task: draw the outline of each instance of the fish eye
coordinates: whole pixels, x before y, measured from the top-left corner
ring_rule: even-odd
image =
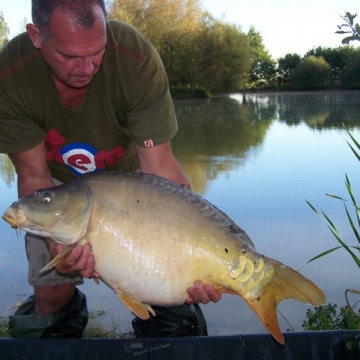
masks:
[[[47,193],[44,193],[42,199],[41,198],[42,203],[47,204],[51,202],[52,200],[51,194],[49,192],[45,192]]]

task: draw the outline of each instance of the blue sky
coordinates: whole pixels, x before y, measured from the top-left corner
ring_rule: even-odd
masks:
[[[276,58],[295,52],[302,55],[312,48],[317,46],[334,47],[341,45],[342,36],[333,33],[337,30],[337,25],[342,23],[341,15],[348,11],[354,13],[360,12],[360,0],[348,0],[344,1],[338,0],[303,0],[299,1],[287,0],[202,0],[203,8],[217,18],[223,17],[224,21],[240,25],[246,33],[252,24],[262,35],[265,46],[272,56]],[[31,19],[30,9],[31,5],[31,0],[2,0],[0,6],[0,10],[3,14],[6,21],[11,30],[11,37],[19,32],[20,26],[25,16],[30,23]],[[360,15],[356,19],[360,22]]]

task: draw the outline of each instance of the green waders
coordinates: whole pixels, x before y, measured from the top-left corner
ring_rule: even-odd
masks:
[[[88,313],[85,295],[81,291],[76,288],[74,295],[70,302],[62,307],[55,314],[41,315],[35,315],[35,301],[34,296],[30,296],[18,309],[13,316],[9,316],[9,335],[14,338],[81,338],[88,321]]]
[[[199,305],[190,305],[184,304],[178,306],[164,307],[152,306],[157,316],[152,316],[151,314],[149,320],[142,320],[137,317],[133,319],[132,324],[135,334],[137,338],[152,337],[170,337],[193,336],[207,336],[207,327],[205,319]]]

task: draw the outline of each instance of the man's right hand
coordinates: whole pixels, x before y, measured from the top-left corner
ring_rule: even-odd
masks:
[[[83,246],[78,245],[74,247],[67,257],[56,266],[56,270],[61,274],[74,275],[80,273],[83,277],[88,278],[95,278],[101,276],[94,270],[95,262],[94,256],[92,253],[90,244],[87,244]],[[58,244],[49,238],[45,240],[51,256],[53,258],[65,249],[67,245]]]

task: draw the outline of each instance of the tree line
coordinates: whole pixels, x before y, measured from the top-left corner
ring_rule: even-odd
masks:
[[[340,25],[338,33],[352,33],[345,45],[334,48],[319,47],[311,49],[303,56],[295,53],[290,53],[275,61],[264,45],[261,34],[253,26],[245,33],[240,25],[232,24],[214,18],[210,13],[203,9],[200,0],[115,0],[107,2],[108,18],[124,21],[134,26],[147,36],[160,54],[167,72],[172,93],[185,91],[195,94],[231,92],[248,89],[294,89],[309,90],[333,87],[349,89],[360,88],[360,50],[348,44],[354,38],[353,28],[355,15],[346,13],[343,19],[350,22]],[[8,40],[9,30],[2,14],[0,12],[0,49]],[[348,27],[347,32],[341,29]]]
[[[352,34],[346,36],[341,42],[346,46],[340,46],[336,48],[329,48],[319,47],[309,50],[303,58],[297,54],[287,54],[285,57],[278,59],[278,66],[277,70],[278,78],[278,84],[283,87],[308,90],[332,87],[346,89],[360,89],[360,49],[349,45],[349,43],[356,40],[360,40],[360,25],[354,21],[357,15],[346,12],[345,15],[340,17],[344,20],[344,23],[338,26],[337,34]]]

